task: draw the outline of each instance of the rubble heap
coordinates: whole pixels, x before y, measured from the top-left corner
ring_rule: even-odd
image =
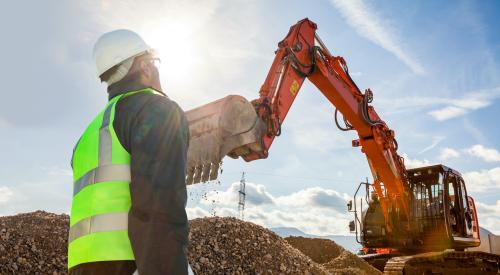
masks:
[[[329,240],[292,237],[284,239],[272,232],[260,226],[233,218],[210,217],[197,219],[190,221],[190,243],[188,249],[189,261],[195,274],[340,274],[381,274],[361,259]],[[67,242],[69,219],[67,215],[58,215],[40,211],[31,213],[21,214],[14,216],[0,217],[0,274],[47,274],[52,275],[67,274]]]
[[[198,274],[327,274],[326,270],[296,249],[291,246],[276,234],[260,226],[233,218],[212,217],[192,220],[190,224],[190,234],[189,259],[194,272]]]
[[[284,238],[288,243],[309,257],[314,261],[320,264],[328,263],[331,259],[338,257],[344,250],[343,248],[337,245],[332,241],[326,239],[312,238],[308,238],[291,236]]]
[[[331,240],[314,238],[294,237],[288,237],[284,239],[290,244],[312,259],[314,261],[321,264],[329,272],[333,274],[351,275],[365,274],[369,275],[374,274],[380,274],[382,273],[362,259],[341,247]]]
[[[69,216],[52,214],[42,211],[37,211],[32,213],[21,214],[14,216],[0,217],[0,274],[45,274],[54,275],[67,273],[67,242],[69,222]]]

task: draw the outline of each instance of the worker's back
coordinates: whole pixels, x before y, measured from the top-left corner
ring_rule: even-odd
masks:
[[[98,41],[94,50],[99,78],[108,84],[109,101],[83,134],[75,148],[72,162],[74,175],[74,195],[71,213],[68,260],[69,274],[132,274],[137,271],[141,274],[187,274],[188,267],[187,254],[188,223],[185,208],[187,198],[185,180],[186,160],[189,132],[184,112],[162,92],[157,64],[158,59],[150,47],[135,33],[125,30],[118,30],[103,35]]]

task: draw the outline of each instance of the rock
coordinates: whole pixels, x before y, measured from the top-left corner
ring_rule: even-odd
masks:
[[[207,263],[208,261],[209,260],[203,257],[200,257],[199,262],[203,264]]]

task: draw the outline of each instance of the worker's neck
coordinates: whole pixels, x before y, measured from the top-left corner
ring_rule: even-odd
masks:
[[[122,94],[132,91],[135,91],[147,88],[152,88],[151,85],[147,85],[138,80],[133,79],[131,80],[120,81],[108,87],[107,92],[108,90],[109,99],[111,99],[116,96]],[[161,93],[164,94],[161,90],[155,89],[156,90]]]

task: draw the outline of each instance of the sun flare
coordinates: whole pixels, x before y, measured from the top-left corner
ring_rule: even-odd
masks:
[[[146,40],[150,46],[156,49],[161,60],[160,71],[163,80],[174,82],[184,82],[191,79],[190,72],[190,68],[196,63],[196,53],[195,48],[196,38],[193,34],[195,29],[193,24],[186,20],[163,20],[150,26],[144,34]]]

